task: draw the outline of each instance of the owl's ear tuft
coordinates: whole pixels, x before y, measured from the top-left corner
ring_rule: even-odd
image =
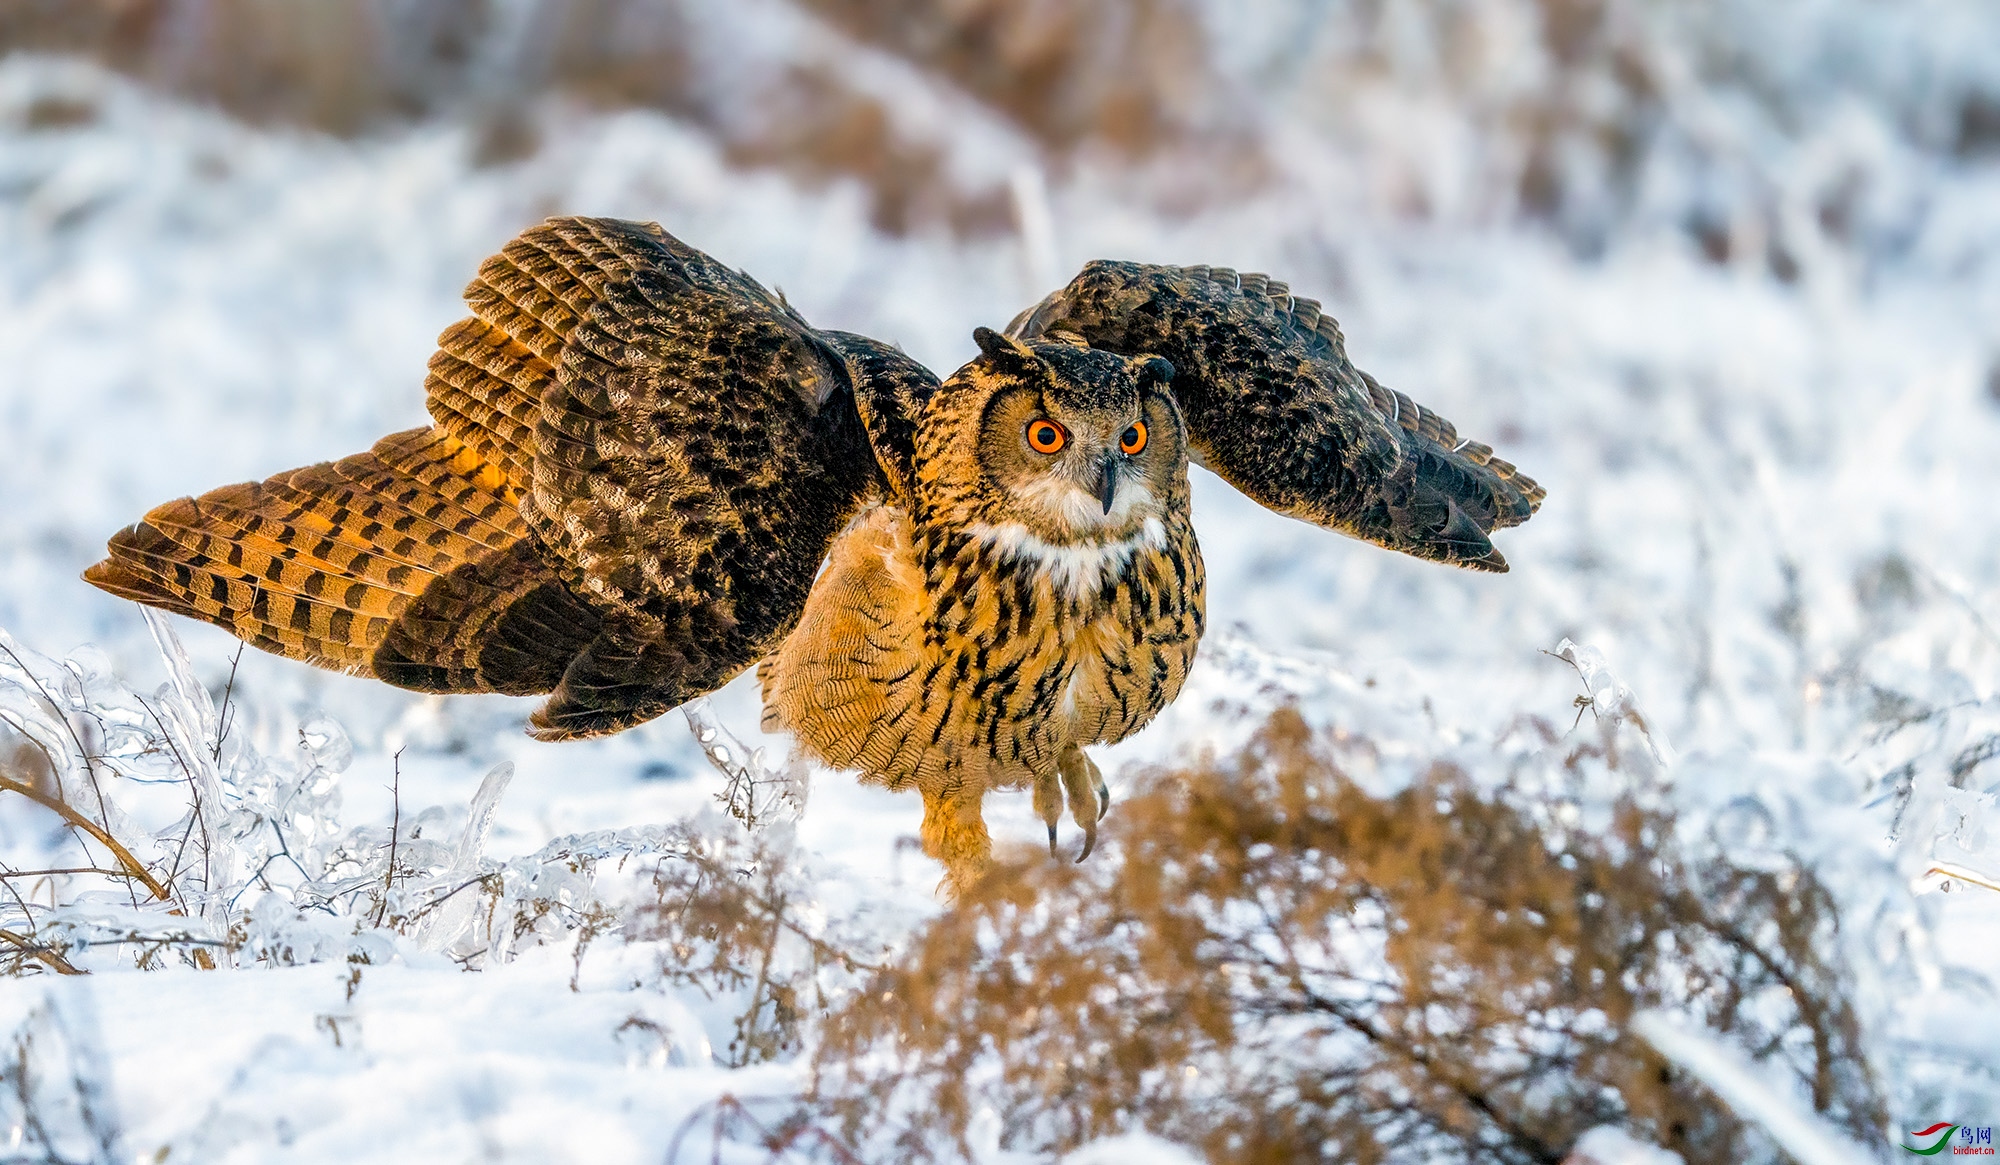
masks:
[[[973,338],[983,353],[997,364],[1006,365],[1035,360],[1034,353],[1025,344],[1014,338],[982,326],[974,329]]]
[[[1175,366],[1168,359],[1158,356],[1143,356],[1133,359],[1130,363],[1132,373],[1141,388],[1170,385],[1176,373]]]

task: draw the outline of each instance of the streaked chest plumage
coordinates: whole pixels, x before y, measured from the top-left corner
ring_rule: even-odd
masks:
[[[882,505],[863,517],[838,543],[799,628],[763,671],[767,717],[790,729],[828,764],[862,769],[870,779],[894,786],[974,768],[986,787],[1023,786],[1051,768],[1064,746],[1117,741],[1139,730],[1179,693],[1203,628],[1204,578],[1198,549],[1184,510],[1149,518],[1130,536],[1053,546],[1014,523],[971,523],[944,531],[920,530],[901,509]]]

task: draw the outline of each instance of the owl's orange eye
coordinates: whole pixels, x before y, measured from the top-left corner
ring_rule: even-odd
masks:
[[[1127,455],[1136,455],[1146,447],[1148,436],[1147,427],[1143,421],[1137,421],[1125,431],[1121,438],[1119,446],[1120,450]]]
[[[1029,422],[1026,431],[1026,438],[1031,448],[1040,453],[1047,454],[1057,453],[1066,445],[1068,438],[1066,430],[1059,423],[1043,418]]]

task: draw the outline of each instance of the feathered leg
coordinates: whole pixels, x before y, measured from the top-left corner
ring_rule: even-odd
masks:
[[[990,860],[991,846],[990,837],[982,817],[983,781],[961,780],[950,785],[922,788],[925,810],[921,833],[924,851],[946,867],[945,884],[954,898],[962,893],[983,874]]]

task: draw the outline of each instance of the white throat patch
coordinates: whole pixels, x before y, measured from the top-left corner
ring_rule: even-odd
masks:
[[[965,531],[1004,560],[1030,564],[1048,575],[1053,586],[1075,598],[1100,590],[1107,580],[1124,574],[1137,552],[1164,550],[1168,538],[1163,521],[1156,517],[1147,517],[1137,532],[1122,538],[1078,545],[1055,545],[1044,540],[1019,523],[969,523]]]
[[[1018,504],[1043,513],[1053,520],[1080,531],[1128,524],[1135,510],[1144,511],[1155,508],[1155,496],[1143,480],[1135,479],[1119,481],[1110,511],[1106,512],[1099,497],[1052,473],[1011,488],[1010,492]]]

